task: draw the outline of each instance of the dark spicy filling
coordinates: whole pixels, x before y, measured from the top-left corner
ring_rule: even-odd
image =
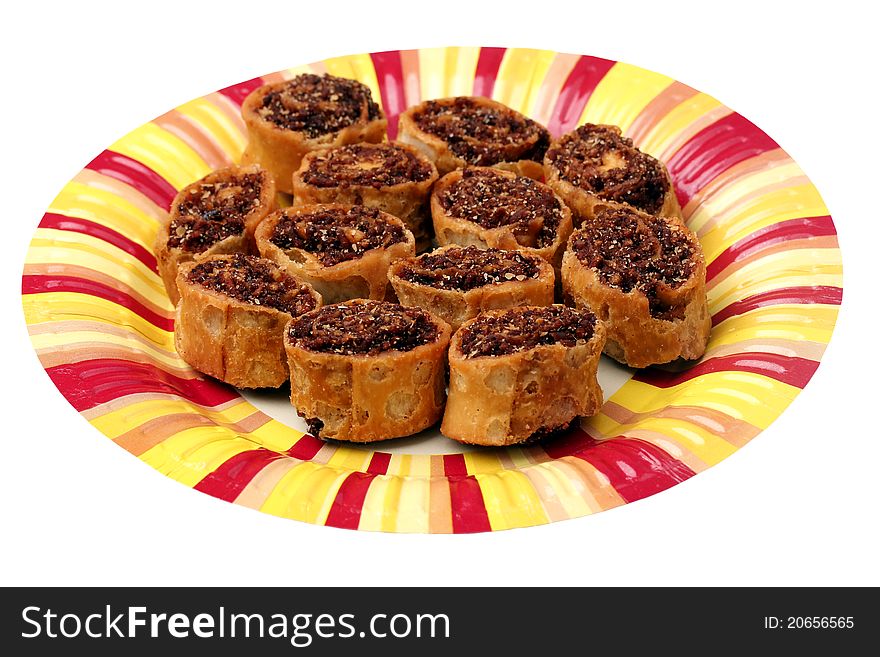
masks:
[[[207,289],[224,294],[236,300],[253,305],[271,307],[295,317],[315,309],[316,301],[310,288],[286,273],[270,261],[258,257],[236,254],[229,258],[216,259],[211,258],[197,264],[188,274],[187,280],[191,283],[200,285]]]
[[[522,246],[536,248],[548,247],[556,239],[558,227],[563,217],[563,210],[560,201],[548,187],[527,177],[513,177],[492,169],[465,169],[460,180],[449,186],[440,197],[440,202],[445,212],[451,217],[470,221],[488,229],[511,225],[515,239]]]
[[[579,342],[591,340],[597,319],[592,313],[563,306],[550,306],[541,308],[515,308],[498,315],[482,315],[461,330],[460,352],[467,358],[509,355],[542,346],[559,344],[571,348]]]
[[[261,107],[256,111],[265,119],[284,129],[303,133],[312,138],[335,132],[359,122],[381,118],[382,114],[366,85],[354,80],[327,75],[301,74],[279,87],[270,91],[263,97]]]
[[[372,249],[389,246],[406,240],[405,229],[400,225],[387,221],[379,210],[365,206],[323,208],[307,213],[285,212],[275,227],[271,240],[275,245],[284,250],[298,248],[314,255],[326,267],[362,257],[364,253]]]
[[[379,188],[410,182],[421,182],[429,179],[432,172],[431,164],[408,149],[392,143],[381,144],[355,144],[333,149],[311,159],[309,167],[302,175],[302,180],[307,184],[321,188],[360,186]]]
[[[626,293],[638,288],[648,298],[650,313],[654,318],[671,320],[683,317],[684,307],[667,305],[659,297],[662,287],[677,288],[690,278],[695,268],[695,247],[687,233],[659,217],[652,217],[647,221],[629,209],[606,209],[598,211],[595,218],[577,231],[572,239],[571,248],[581,263],[595,271],[603,284],[617,288]]]
[[[595,194],[605,200],[626,203],[653,214],[661,209],[669,187],[669,182],[659,162],[654,158],[638,150],[630,139],[624,137],[608,126],[585,124],[563,138],[558,145],[547,152],[548,158],[561,179]]]
[[[441,252],[429,253],[407,261],[398,267],[397,274],[402,280],[439,289],[467,291],[489,285],[537,278],[540,271],[540,258],[523,252],[494,249],[481,250],[474,246],[470,246],[463,248],[452,248]]]
[[[202,252],[223,239],[244,233],[244,218],[259,206],[263,180],[260,173],[248,173],[221,179],[209,178],[190,187],[177,207],[177,211],[170,224],[168,246],[192,253]]]
[[[321,353],[332,353],[346,355],[374,355],[387,351],[406,352],[436,340],[439,334],[439,328],[428,313],[420,309],[386,302],[360,301],[329,305],[291,323],[289,337],[292,343],[302,348]]]
[[[459,97],[448,101],[426,101],[413,118],[420,129],[441,139],[447,143],[452,153],[473,165],[489,166],[502,162],[513,162],[525,159],[541,161],[550,143],[549,133],[543,126],[509,109],[486,105],[469,97]]]

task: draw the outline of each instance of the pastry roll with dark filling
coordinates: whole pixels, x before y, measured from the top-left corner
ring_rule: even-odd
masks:
[[[455,97],[436,100],[429,100],[408,109],[399,116],[399,140],[414,146],[427,155],[436,165],[441,176],[451,171],[468,166],[496,166],[535,178],[541,178],[541,162],[550,143],[550,133],[538,123],[501,103],[482,97]]]
[[[604,328],[593,313],[557,305],[543,307],[524,307],[487,312],[465,323],[453,336],[449,353],[450,374],[448,399],[441,427],[442,434],[460,442],[490,446],[503,446],[537,440],[569,426],[576,417],[594,415],[602,405],[603,397],[596,375],[605,339]]]
[[[182,189],[173,200],[170,212],[158,231],[155,244],[158,270],[172,303],[176,304],[179,298],[176,282],[179,265],[209,255],[254,251],[253,235],[257,224],[276,208],[274,180],[266,171],[257,166],[237,167],[233,166],[216,171]]]
[[[246,163],[257,162],[272,173],[281,192],[292,193],[292,177],[307,152],[323,148],[361,142],[380,142],[385,138],[386,120],[382,111],[374,101],[369,88],[358,81],[329,75],[301,74],[290,80],[267,84],[250,93],[242,105],[242,116],[247,128],[249,140],[241,160]]]
[[[176,348],[181,357],[195,369],[237,387],[244,388],[279,387],[289,379],[287,361],[283,343],[284,327],[294,318],[313,310],[321,305],[321,297],[310,286],[295,279],[272,261],[254,256],[234,254],[211,256],[198,262],[184,263],[180,269],[177,282],[180,294],[174,329]]]
[[[282,209],[266,218],[258,227],[256,239],[260,254],[276,262],[294,276],[311,284],[322,296],[326,304],[358,298],[384,300],[390,289],[387,277],[389,265],[396,260],[415,255],[415,242],[412,234],[398,218],[374,208],[339,204],[316,204]]]
[[[364,443],[411,435],[429,427],[440,419],[445,398],[446,357],[451,329],[446,323],[423,310],[386,302],[356,300],[325,307],[294,320],[284,334],[291,375],[291,402],[308,424],[310,432],[317,437]]]
[[[572,230],[571,212],[559,197],[547,186],[530,178],[491,168],[480,167],[455,171],[446,175],[436,184],[432,193],[431,208],[436,238],[440,245],[452,244],[526,251],[538,255],[559,269],[566,241]]]
[[[571,209],[576,227],[585,219],[591,218],[597,205],[630,207],[655,215],[682,217],[680,207],[668,172],[663,163],[635,147],[631,139],[623,137],[617,126],[585,124],[552,143],[544,159],[544,172],[546,181]]]
[[[524,251],[509,251],[492,248],[446,246],[418,257],[399,260],[392,264],[388,276],[398,299],[403,305],[421,307],[440,317],[449,324],[454,332],[464,322],[487,310],[509,308],[519,306],[545,306],[553,304],[554,288],[554,274],[552,266],[541,257]]]
[[[672,361],[678,358],[695,359],[704,354],[711,327],[705,288],[706,269],[702,248],[696,236],[679,218],[653,216],[625,207],[598,207],[595,216],[572,234],[563,262],[562,278],[565,297],[579,308],[590,308],[606,324],[608,335],[605,352],[622,363],[639,368]]]
[[[377,144],[355,144],[317,151],[306,155],[293,178],[294,206],[318,203],[339,203],[361,205],[376,208],[400,218],[415,237],[418,252],[430,247],[432,235],[429,202],[431,188],[438,177],[436,169],[432,162],[412,147],[397,142],[386,142]]]

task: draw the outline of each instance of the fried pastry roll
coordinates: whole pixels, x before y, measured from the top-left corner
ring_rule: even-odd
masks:
[[[242,117],[247,128],[249,141],[242,157],[244,163],[257,162],[271,172],[280,191],[293,193],[292,178],[306,153],[323,148],[361,142],[379,142],[384,139],[387,122],[381,109],[374,101],[369,88],[358,81],[329,75],[301,74],[290,80],[267,84],[251,92],[242,105]]]
[[[417,252],[430,248],[432,235],[429,202],[430,191],[439,176],[433,163],[412,147],[396,142],[384,142],[377,144],[355,144],[312,152],[305,156],[299,169],[293,176],[294,205],[305,205],[319,203],[343,203],[373,207],[400,218],[416,239]]]
[[[554,274],[552,266],[541,257],[524,251],[509,251],[492,248],[446,246],[418,257],[399,260],[392,264],[388,276],[400,303],[407,306],[416,306],[427,310],[446,321],[454,332],[464,322],[487,310],[509,308],[519,306],[545,306],[553,304],[554,288]]]
[[[283,344],[284,328],[291,320],[320,306],[322,297],[309,286],[295,279],[270,260],[241,254],[211,256],[200,261],[185,263],[180,267],[177,284],[180,292],[174,330],[176,348],[181,357],[195,369],[239,388],[278,387],[288,380],[287,360]]]
[[[292,321],[284,336],[291,374],[291,402],[308,424],[310,432],[317,437],[364,443],[411,435],[429,427],[440,419],[445,398],[446,355],[450,334],[449,325],[425,311],[392,303],[366,300],[353,301],[327,306]]]
[[[681,210],[668,172],[663,163],[635,147],[631,139],[623,137],[617,126],[585,124],[552,143],[544,159],[544,172],[546,181],[571,209],[575,226],[593,216],[596,205],[632,207],[650,214],[682,218]]]
[[[255,251],[253,236],[257,224],[276,208],[274,180],[266,171],[257,166],[233,167],[218,170],[182,189],[173,200],[170,212],[158,231],[155,244],[158,270],[172,303],[176,304],[179,298],[176,282],[180,264],[211,255]]]
[[[606,325],[608,337],[604,352],[617,360],[635,368],[669,362],[678,358],[696,359],[704,353],[711,329],[711,319],[707,310],[705,260],[699,240],[679,218],[649,215],[626,207],[598,207],[595,217],[573,233],[563,260],[562,279],[565,297],[580,308],[590,308]]]
[[[258,248],[262,256],[272,259],[294,276],[309,283],[319,292],[327,304],[358,298],[384,300],[390,289],[387,276],[389,265],[397,259],[413,256],[415,252],[414,237],[398,218],[374,208],[339,204],[320,204],[285,208],[274,213],[261,223],[256,234]]]
[[[510,250],[521,250],[536,254],[548,261],[558,270],[566,241],[572,230],[571,213],[559,197],[547,186],[530,178],[491,168],[477,167],[450,172],[436,184],[432,193],[431,208],[436,237],[439,244],[475,245],[481,248],[492,247]]]
[[[449,354],[450,375],[448,399],[441,427],[442,434],[460,442],[490,446],[503,446],[537,440],[569,426],[576,417],[594,415],[602,405],[603,395],[596,376],[605,338],[604,328],[593,313],[556,305],[544,307],[527,307],[490,311],[464,323],[452,338]]]
[[[535,178],[541,178],[541,162],[550,143],[550,133],[540,124],[499,102],[483,97],[455,97],[436,100],[429,100],[408,109],[399,116],[399,140],[414,146],[427,155],[435,164],[441,176],[454,170],[468,166],[496,166]]]

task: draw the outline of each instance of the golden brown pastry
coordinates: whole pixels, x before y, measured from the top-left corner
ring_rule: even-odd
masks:
[[[311,287],[295,279],[271,261],[253,256],[235,254],[210,256],[198,262],[185,263],[180,268],[177,282],[181,297],[177,309],[174,330],[176,348],[181,357],[195,369],[239,388],[278,387],[288,380],[288,366],[283,344],[284,328],[291,320],[320,306],[321,298]]]
[[[436,100],[429,100],[408,109],[400,115],[398,139],[419,149],[435,163],[441,176],[454,170],[468,166],[499,166],[530,177],[540,177],[542,160],[550,142],[549,132],[535,121],[496,101],[483,97],[454,97]]]
[[[678,358],[695,359],[704,354],[711,327],[705,288],[706,267],[701,246],[697,238],[679,218],[652,216],[627,207],[598,207],[595,216],[572,234],[563,262],[562,277],[565,296],[579,308],[590,308],[606,325],[608,337],[604,352],[622,363],[639,368],[671,361]]]
[[[545,306],[553,304],[554,288],[554,274],[552,266],[541,257],[524,251],[511,251],[489,248],[446,246],[417,257],[399,260],[392,264],[388,276],[400,303],[407,306],[416,306],[427,310],[446,321],[455,332],[463,322],[487,310],[509,308],[519,306]]]
[[[384,142],[377,144],[354,144],[313,152],[306,155],[293,178],[294,205],[305,205],[317,203],[339,203],[363,205],[379,209],[400,218],[415,237],[418,252],[430,247],[432,234],[429,204],[430,189],[439,176],[433,163],[412,147],[396,142]]]
[[[449,173],[435,185],[431,199],[431,209],[436,237],[439,244],[475,245],[481,248],[492,247],[511,250],[522,250],[538,255],[559,269],[566,241],[572,230],[571,213],[559,197],[547,186],[530,178],[492,168],[476,167]]]
[[[442,414],[445,395],[446,354],[451,329],[443,321],[422,310],[385,302],[355,300],[325,307],[294,320],[284,334],[291,375],[291,402],[307,423],[313,436],[363,443],[411,435],[436,423]]]
[[[490,311],[466,322],[453,336],[449,353],[450,374],[448,399],[441,427],[442,434],[460,442],[491,446],[502,446],[537,440],[569,426],[576,417],[594,415],[602,405],[603,397],[596,375],[605,339],[604,329],[593,313],[556,305],[544,307],[527,307]]]
[[[369,87],[357,81],[328,75],[301,74],[290,80],[268,84],[253,91],[242,104],[242,116],[248,131],[249,141],[242,157],[244,163],[257,162],[271,172],[280,191],[292,193],[292,176],[299,167],[303,156],[310,151],[328,147],[361,142],[380,142],[385,138],[386,120],[382,111],[373,100]]]
[[[179,264],[210,255],[255,251],[253,236],[257,224],[276,208],[274,180],[266,171],[257,166],[236,167],[232,166],[215,171],[182,189],[174,198],[169,214],[160,226],[155,243],[158,270],[172,303],[176,304],[179,298],[176,282]]]
[[[546,181],[571,209],[575,226],[579,226],[582,221],[592,217],[597,204],[608,206],[628,206],[655,215],[682,217],[680,207],[668,172],[663,163],[636,148],[631,140],[622,136],[617,126],[585,124],[552,143],[544,159],[544,172]]]
[[[387,277],[389,265],[397,259],[413,256],[415,252],[414,238],[397,217],[366,206],[335,204],[319,204],[286,208],[270,215],[258,227],[256,239],[260,254],[275,261],[292,275],[311,284],[328,304],[358,298],[384,300],[390,289]]]

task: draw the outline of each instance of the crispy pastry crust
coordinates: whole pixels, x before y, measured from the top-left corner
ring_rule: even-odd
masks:
[[[451,216],[444,207],[441,199],[446,193],[460,182],[465,175],[465,170],[456,170],[446,175],[436,183],[431,195],[431,210],[436,238],[441,246],[454,244],[464,246],[473,245],[483,248],[491,247],[509,250],[520,250],[538,255],[553,265],[558,273],[566,242],[573,228],[572,224],[571,211],[551,189],[541,183],[536,184],[551,193],[558,202],[561,212],[561,216],[554,239],[549,244],[537,246],[534,237],[518,240],[515,231],[516,224],[501,225],[493,228],[486,228],[475,222]],[[482,167],[472,167],[469,171],[486,171],[511,180],[523,178],[512,172]]]
[[[446,289],[407,280],[400,275],[408,263],[418,263],[419,257],[395,261],[389,269],[388,277],[401,304],[423,308],[446,321],[454,332],[466,321],[488,310],[525,306],[544,306],[553,304],[555,276],[552,266],[542,258],[524,252],[523,257],[534,259],[538,268],[538,276],[520,281],[515,279],[497,283],[488,284],[465,291],[458,289]],[[432,251],[430,256],[461,251],[462,247],[450,245]]]
[[[568,426],[577,416],[593,416],[603,404],[603,395],[596,376],[599,361],[605,341],[605,331],[601,322],[596,322],[591,338],[569,347],[562,344],[542,345],[518,352],[497,356],[466,357],[462,350],[462,339],[465,329],[484,318],[502,316],[510,310],[498,310],[489,312],[463,324],[451,341],[449,355],[450,376],[448,398],[441,427],[442,434],[460,442],[488,446],[505,446],[530,441]]]
[[[291,80],[267,84],[253,91],[242,104],[241,112],[248,132],[249,140],[242,157],[243,164],[259,163],[273,174],[279,191],[293,193],[292,177],[299,167],[305,154],[313,150],[361,142],[379,143],[385,138],[387,121],[380,109],[377,118],[370,118],[368,105],[364,105],[360,118],[346,127],[313,137],[304,132],[285,129],[262,116],[260,112],[265,97],[269,94],[295,84],[298,78]]]
[[[387,350],[374,355],[322,353],[298,346],[290,337],[290,327],[283,333],[291,375],[291,402],[301,416],[306,417],[312,427],[317,419],[319,430],[312,429],[319,437],[365,443],[412,435],[436,423],[442,415],[445,399],[446,357],[450,336],[450,327],[439,318],[431,317],[439,329],[433,341],[406,351]],[[349,303],[370,303],[358,300]],[[299,321],[308,321],[308,314]]]
[[[239,388],[277,388],[289,379],[287,360],[283,344],[284,327],[292,320],[292,315],[274,308],[242,302],[227,295],[190,282],[186,277],[199,262],[188,262],[181,265],[177,280],[181,298],[176,310],[174,333],[176,350],[181,357],[196,370]],[[316,308],[321,306],[321,296],[308,287]],[[218,259],[229,259],[234,256],[213,256]]]
[[[154,249],[157,259],[158,271],[172,303],[176,305],[179,299],[179,294],[176,283],[179,266],[183,263],[201,259],[213,255],[255,252],[254,232],[258,223],[277,207],[275,198],[276,190],[272,176],[265,170],[255,165],[238,167],[233,166],[217,170],[180,190],[173,200],[169,214],[163,219],[156,237]],[[169,244],[171,224],[181,219],[181,205],[197,194],[200,198],[204,184],[212,185],[250,174],[258,175],[260,179],[260,192],[257,203],[243,218],[244,230],[215,242],[205,250],[195,252]],[[222,223],[223,218],[216,220]]]
[[[311,167],[322,160],[330,159],[340,150],[354,150],[339,147],[307,153],[293,178],[294,206],[322,203],[336,203],[364,205],[373,207],[400,218],[416,239],[416,247],[419,252],[430,248],[432,235],[429,202],[429,196],[432,187],[438,178],[437,170],[433,163],[415,148],[399,142],[384,142],[377,144],[362,144],[358,154],[352,156],[354,160],[361,159],[367,164],[372,159],[379,160],[384,157],[407,156],[414,158],[430,172],[424,180],[405,180],[388,185],[352,184],[343,179],[335,186],[319,186],[309,183],[307,173]]]
[[[271,240],[278,224],[324,209],[336,209],[345,210],[353,206],[341,204],[317,204],[285,208],[274,213],[261,222],[256,234],[257,246],[261,255],[274,261],[284,268],[292,275],[312,285],[327,304],[361,298],[376,300],[385,300],[390,290],[387,274],[390,264],[396,260],[415,255],[415,239],[400,219],[387,213],[379,211],[380,220],[403,229],[404,240],[385,247],[374,248],[363,252],[359,257],[326,267],[316,255],[300,248],[283,249]]]
[[[585,220],[592,219],[599,206],[610,207],[635,207],[627,203],[606,198],[582,186],[576,185],[562,177],[560,169],[553,161],[554,154],[565,140],[578,140],[578,133],[576,129],[554,141],[548,150],[543,162],[544,181],[560,196],[572,211],[572,217],[575,227],[580,226]],[[664,163],[640,152],[635,146],[626,147],[622,140],[619,147],[632,153],[637,153],[642,157],[648,158],[659,167],[666,182],[666,189],[659,209],[652,214],[682,218],[682,212],[668,171]],[[595,127],[607,130],[621,137],[620,127],[601,125]],[[621,162],[607,164],[607,168],[615,168]],[[641,207],[636,207],[640,211],[646,209]]]
[[[434,100],[430,100],[409,108],[399,116],[398,139],[417,148],[436,164],[440,176],[467,166],[496,166],[523,175],[539,179],[542,158],[550,139],[549,134],[543,126],[505,105],[486,97],[453,97]],[[463,139],[478,148],[486,148],[505,152],[503,156],[488,156],[492,161],[486,161],[487,157],[465,157],[454,152],[450,142],[420,127],[418,116],[432,108],[442,108],[456,111],[456,104],[463,104],[529,125],[528,134],[524,134],[518,139],[493,141],[470,137]]]
[[[693,360],[703,355],[711,332],[711,318],[708,312],[706,293],[706,269],[704,257],[699,241],[680,219],[673,217],[655,217],[687,235],[694,249],[694,269],[686,281],[676,287],[663,284],[658,287],[657,296],[667,307],[679,309],[680,318],[667,319],[651,316],[649,297],[636,286],[628,292],[603,283],[596,271],[584,264],[571,249],[571,245],[581,231],[589,231],[589,224],[573,233],[563,259],[562,280],[564,296],[578,308],[589,308],[605,323],[607,330],[606,354],[626,365],[637,368],[670,362],[679,358]],[[644,220],[651,220],[652,216],[627,208]]]

